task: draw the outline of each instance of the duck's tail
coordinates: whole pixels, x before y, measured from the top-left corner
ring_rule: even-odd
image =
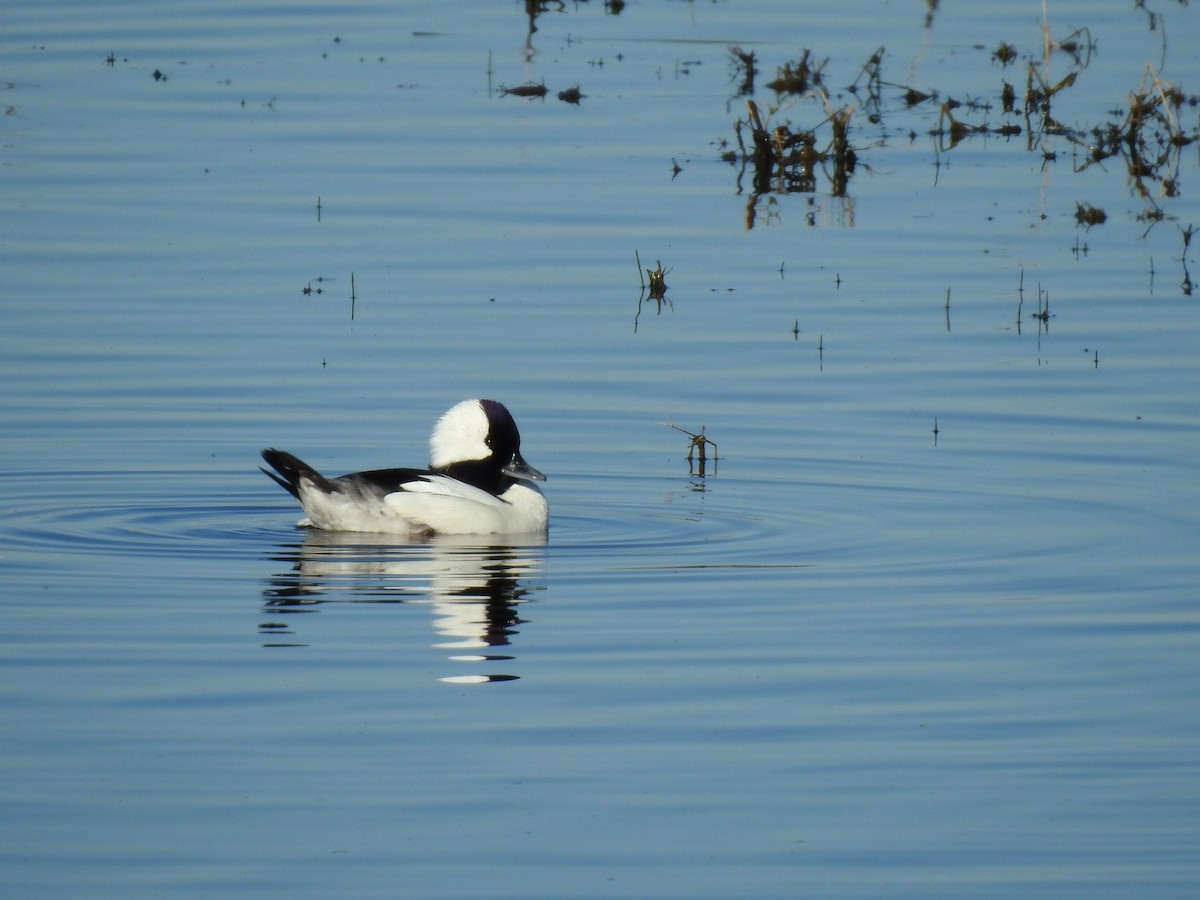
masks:
[[[271,448],[262,450],[262,458],[277,471],[273,472],[261,467],[261,471],[299,500],[299,489],[300,479],[304,478],[317,485],[328,489],[328,481],[321,474],[298,458],[286,452]]]

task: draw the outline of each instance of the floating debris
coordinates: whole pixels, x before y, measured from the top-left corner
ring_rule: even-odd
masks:
[[[930,135],[943,139],[939,144],[939,149],[944,150],[953,149],[961,140],[970,135],[988,133],[990,129],[985,125],[972,125],[961,121],[955,118],[951,111],[957,104],[951,101],[941,104],[937,127],[930,132]]]
[[[706,477],[707,449],[710,444],[713,449],[713,454],[711,458],[714,463],[714,475],[716,471],[715,463],[719,458],[717,454],[718,446],[706,436],[703,424],[698,434],[681,428],[667,421],[661,424],[687,435],[689,439],[687,458],[691,473],[701,478]]]
[[[1100,208],[1093,207],[1086,203],[1076,203],[1075,217],[1078,224],[1085,225],[1089,228],[1095,225],[1102,224],[1107,220],[1106,212]]]
[[[811,50],[804,49],[800,58],[795,64],[787,63],[777,69],[777,77],[765,86],[778,94],[803,94],[813,87],[820,87],[822,83],[822,72],[829,59],[826,59],[815,65],[811,64]]]
[[[1183,239],[1183,250],[1180,259],[1183,269],[1183,279],[1181,283],[1183,294],[1190,297],[1193,293],[1195,285],[1191,278],[1187,263],[1187,257],[1191,242],[1198,230],[1190,222],[1187,228],[1180,228]]]
[[[1119,156],[1123,159],[1137,194],[1152,203],[1153,187],[1157,186],[1157,192],[1166,197],[1178,197],[1177,171],[1180,150],[1197,140],[1198,135],[1184,133],[1178,121],[1178,111],[1185,103],[1192,107],[1200,104],[1200,97],[1184,95],[1180,89],[1159,79],[1152,66],[1148,66],[1139,90],[1129,95],[1129,108],[1123,120],[1095,127],[1086,135],[1071,135],[1074,142],[1086,148],[1088,158],[1080,170],[1107,159]]]
[[[904,93],[904,101],[907,107],[915,106],[925,102],[937,95],[934,93],[928,93],[922,92],[910,87]]]
[[[1056,40],[1044,24],[1041,45],[1033,54],[1004,41],[976,50],[1004,74],[996,78],[995,92],[982,97],[948,98],[933,85],[919,87],[885,80],[886,49],[882,46],[869,55],[846,90],[854,100],[842,106],[826,83],[828,62],[805,48],[800,57],[778,68],[776,78],[766,85],[778,95],[770,105],[751,96],[757,72],[766,67],[756,53],[736,46],[728,51],[733,70],[732,81],[746,110],[733,124],[733,136],[717,141],[719,157],[736,168],[736,193],[748,195],[744,228],[777,220],[781,207],[776,196],[791,193],[815,194],[827,177],[830,197],[843,198],[839,209],[852,220],[855,209],[848,188],[864,150],[885,147],[900,130],[886,118],[907,109],[920,116],[933,107],[938,113],[930,131],[936,153],[952,150],[966,141],[1001,137],[1009,144],[1021,143],[1044,171],[1052,163],[1070,161],[1075,172],[1119,160],[1128,175],[1131,192],[1146,203],[1136,218],[1150,228],[1173,219],[1164,201],[1180,197],[1189,183],[1182,176],[1193,146],[1200,143],[1200,128],[1194,120],[1200,94],[1190,94],[1160,77],[1155,65],[1147,65],[1140,86],[1128,93],[1105,120],[1075,126],[1055,118],[1055,107],[1065,104],[1095,58],[1095,43],[1085,27]],[[1107,221],[1105,210],[1081,203],[1072,210],[1079,224],[1089,228]],[[825,209],[810,196],[804,220],[815,225]],[[860,136],[863,116],[881,135],[867,144]],[[798,114],[811,100],[823,105],[823,114],[804,119]],[[1006,69],[1024,67],[1024,86]],[[1151,30],[1163,26],[1157,15],[1149,13]],[[918,129],[906,128],[910,142],[918,140]],[[1195,288],[1189,276],[1184,278],[1185,293]],[[897,89],[885,98],[884,87]]]
[[[1006,67],[1018,58],[1018,52],[1014,46],[1003,41],[1001,41],[997,48],[991,55],[992,59],[1000,63],[1002,67]]]
[[[751,96],[754,92],[754,82],[757,74],[756,63],[756,54],[752,51],[746,51],[737,46],[730,47],[730,54],[733,59],[734,67],[734,73],[731,80],[736,80],[740,74],[741,80],[737,90],[737,96]]]
[[[665,281],[665,272],[659,260],[655,269],[647,269],[646,273],[649,280],[649,298],[656,300],[664,300],[667,287]]]
[[[1084,26],[1076,30],[1060,41],[1054,41],[1046,31],[1045,36],[1046,51],[1055,50],[1066,53],[1071,56],[1077,66],[1084,67],[1090,64],[1092,53],[1096,46],[1088,28]]]
[[[817,126],[828,124],[832,133],[824,149],[817,148],[818,139],[815,130],[792,131],[790,123],[782,123],[768,129],[757,105],[752,101],[746,101],[747,121],[738,120],[734,125],[742,155],[726,154],[726,159],[754,163],[754,190],[756,195],[772,192],[813,192],[816,188],[816,172],[820,166],[831,166],[830,178],[833,196],[844,196],[847,183],[855,168],[857,159],[856,152],[849,142],[849,128],[852,112],[850,106],[834,110],[827,106],[827,117]],[[742,137],[742,128],[749,128],[753,150],[747,153]]]
[[[1001,100],[1003,112],[1007,113],[1011,113],[1015,110],[1016,98],[1014,86],[1007,82],[1002,82],[1003,86],[1001,93]]]
[[[507,95],[511,95],[528,98],[536,97],[543,98],[549,91],[545,84],[528,83],[510,88],[501,85],[500,90],[501,96]]]
[[[1048,85],[1042,76],[1037,65],[1031,62],[1027,68],[1027,80],[1025,104],[1026,115],[1030,115],[1036,112],[1040,113],[1048,124],[1058,125],[1050,117],[1051,99],[1056,95],[1074,84],[1079,74],[1079,70],[1070,72],[1054,85]]]
[[[579,86],[577,85],[562,91],[558,92],[557,97],[560,101],[573,104],[578,105],[580,101],[585,95],[582,95]]]
[[[640,260],[640,254],[635,249],[635,258],[641,283],[641,291],[638,301],[638,307],[634,321],[634,330],[636,334],[643,303],[647,298],[656,302],[656,314],[661,314],[664,301],[673,311],[673,302],[665,296],[667,288],[665,281],[665,274],[671,270],[664,270],[659,260],[655,269],[643,269]],[[643,271],[650,278],[647,286],[646,277],[642,276]]]
[[[881,91],[883,84],[881,75],[882,69],[882,62],[885,52],[885,48],[881,46],[876,52],[871,55],[860,70],[853,83],[846,89],[857,97],[860,89],[860,81],[866,76],[866,95],[864,106],[868,119],[874,124],[880,124],[882,120],[882,100]]]

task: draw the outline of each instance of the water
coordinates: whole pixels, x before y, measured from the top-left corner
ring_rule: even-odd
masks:
[[[953,114],[969,124],[1025,122],[998,109],[1002,80],[1024,92],[1026,62],[1042,60],[1041,4],[941,5],[927,27],[922,5],[753,3],[570,4],[528,23],[522,4],[194,5],[38,3],[3,20],[0,231],[5,325],[0,340],[0,579],[2,886],[12,896],[967,896],[1191,896],[1197,889],[1197,454],[1200,416],[1194,295],[1195,144],[1178,153],[1179,197],[1150,196],[1166,218],[1153,225],[1118,158],[1093,166],[1067,137],[976,135],[939,148],[937,103],[904,106],[906,86],[966,102]],[[549,475],[549,539],[414,543],[300,532],[294,503],[257,471],[259,448],[279,445],[330,472],[422,462],[429,425],[455,400],[483,394],[506,401],[521,427],[526,458]],[[720,160],[744,111],[728,49],[757,53],[759,107],[775,105],[763,84],[810,47],[836,105],[855,104],[850,134],[861,163],[839,198],[822,171],[813,192],[749,197],[753,175]],[[1048,4],[1052,36],[1086,26],[1096,54],[1053,108],[1069,129],[1121,120],[1147,69],[1193,93],[1196,11],[1166,1],[1151,10]],[[884,46],[880,119],[846,87]],[[643,298],[634,256],[666,270],[667,304]],[[688,437],[664,422],[715,441],[703,478],[688,469]],[[773,115],[816,128],[821,105],[796,99]],[[499,95],[499,87],[545,81],[545,100]],[[1104,225],[1078,227],[1079,203],[1106,210]],[[1002,39],[1021,55],[1006,69],[990,57]],[[1178,108],[1180,131],[1196,132],[1195,105]],[[1077,67],[1053,53],[1052,81]],[[578,83],[577,107],[555,96]]]

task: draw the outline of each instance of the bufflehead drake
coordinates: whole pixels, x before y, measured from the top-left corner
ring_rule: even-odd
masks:
[[[442,534],[523,534],[547,531],[548,503],[533,481],[546,480],[544,475],[527,464],[520,454],[520,435],[511,414],[500,402],[472,398],[456,404],[439,419],[430,437],[430,469],[424,470],[403,468],[365,471],[328,479],[290,453],[266,448],[261,455],[275,471],[261,470],[297,498],[307,516],[297,524],[327,530],[417,535]]]

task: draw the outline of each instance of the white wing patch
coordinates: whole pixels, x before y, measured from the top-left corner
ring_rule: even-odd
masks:
[[[430,474],[418,479],[401,485],[402,490],[386,495],[384,501],[388,504],[401,502],[406,494],[422,494],[456,498],[493,507],[500,507],[504,505],[503,501],[488,492],[445,475]]]
[[[390,493],[382,499],[389,513],[420,524],[437,532],[448,534],[473,533],[504,530],[506,503],[488,492],[446,476],[431,475],[402,485],[403,490]]]
[[[489,534],[546,532],[547,508],[544,498],[535,486],[522,483],[510,486],[502,499],[480,489],[443,475],[429,474],[400,485],[400,489],[380,497],[352,496],[335,491],[330,493],[318,489],[308,481],[301,481],[301,503],[308,517],[301,524],[333,531],[369,532],[396,534],[417,534],[431,531],[443,534]]]

